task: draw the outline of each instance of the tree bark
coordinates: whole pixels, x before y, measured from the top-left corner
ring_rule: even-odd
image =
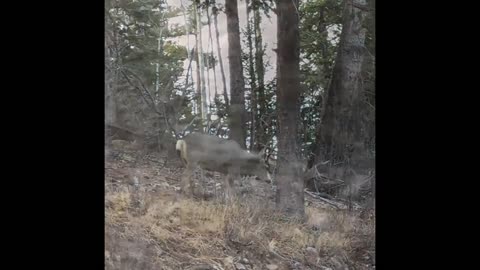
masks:
[[[299,64],[300,44],[299,29],[298,0],[277,0],[277,39],[278,43],[277,56],[277,97],[278,119],[278,153],[277,166],[278,170],[277,179],[277,192],[276,197],[277,207],[291,216],[300,217],[304,217],[304,201],[303,180],[301,176],[302,170],[302,166],[298,158],[297,125],[299,121],[299,101],[300,93]]]
[[[221,74],[223,85],[223,94],[227,111],[229,111],[229,107],[230,103],[227,91],[226,85],[225,70],[224,72],[223,60],[221,52],[220,44],[219,39],[218,22],[217,18],[218,14],[218,10],[215,6],[212,8],[212,12],[214,16],[214,20],[215,32],[216,36],[217,50],[219,61],[219,63]]]
[[[211,26],[211,22],[209,10],[210,6],[207,6],[207,10],[206,8],[207,14],[207,18],[209,33],[209,43],[211,47],[211,53],[212,57],[214,55],[213,50],[213,42]],[[217,85],[216,69],[215,58],[213,58],[212,68],[213,68],[214,83],[215,95],[218,94]]]
[[[255,65],[253,52],[252,29],[252,24],[250,20],[250,16],[251,10],[249,6],[251,0],[246,0],[246,4],[247,10],[246,14],[247,16],[247,40],[249,55],[249,71],[248,71],[250,78],[249,85],[250,83],[250,102],[251,100],[250,106],[251,111],[250,118],[251,122],[250,129],[250,150],[254,150],[256,143],[255,144],[256,135],[254,135],[258,132],[257,117],[258,113],[257,112],[257,90],[255,69]]]
[[[202,115],[202,110],[201,95],[202,91],[201,89],[200,68],[201,70],[199,58],[198,42],[197,35],[195,35],[196,46],[195,47],[195,52],[196,72],[196,99],[196,108],[195,113],[198,114]]]
[[[340,163],[346,168],[361,169],[370,166],[365,150],[364,143],[363,119],[364,111],[362,100],[364,98],[361,73],[365,52],[365,40],[366,30],[363,25],[366,17],[365,11],[362,7],[367,5],[365,0],[349,0],[344,2],[343,27],[331,81],[328,89],[324,113],[317,134],[317,144],[312,161],[309,165],[314,165],[329,159],[332,165]],[[348,178],[348,173],[341,177]]]
[[[205,79],[204,68],[205,68],[203,56],[202,39],[202,30],[201,17],[200,15],[201,9],[198,8],[197,2],[193,2],[196,21],[197,39],[197,49],[199,63],[196,67],[200,67],[199,73],[200,77],[199,79],[200,81],[201,93],[201,116],[203,120],[206,120],[208,112],[207,99],[206,94]]]
[[[112,77],[113,79],[112,73],[113,69],[111,64],[110,45],[111,41],[109,37],[110,35],[110,30],[108,26],[112,23],[108,21],[108,15],[106,18],[107,21],[105,25],[107,26],[105,29],[106,34],[105,35],[105,74],[105,124],[109,124],[113,123],[114,117],[114,106],[112,89],[111,85]]]
[[[263,58],[264,52],[263,48],[262,35],[260,26],[261,22],[260,9],[258,4],[259,0],[253,0],[255,4],[254,17],[254,24],[255,46],[255,64],[258,81],[258,86],[256,90],[257,94],[258,113],[256,119],[256,140],[255,138],[256,146],[256,150],[258,151],[262,150],[267,142],[267,138],[266,129],[262,121],[262,117],[264,117],[266,113],[267,103],[265,96],[265,92],[264,73],[265,75]]]
[[[245,85],[243,75],[240,38],[239,23],[237,0],[226,0],[225,5],[227,20],[227,27],[229,46],[229,54],[230,80],[231,101],[229,114],[231,138],[239,143],[244,150],[245,148],[245,137],[246,132],[245,123],[245,102],[244,91]]]
[[[105,16],[106,21],[105,36],[105,124],[114,124],[117,122],[117,118],[116,93],[118,81],[119,76],[116,68],[115,68],[118,63],[119,65],[119,54],[117,50],[118,46],[118,42],[117,38],[115,22],[111,20],[111,16]],[[107,13],[110,12],[111,5],[111,1],[106,1],[106,6],[105,8]],[[114,61],[112,61],[112,57],[115,57]],[[112,50],[115,52],[112,55]]]

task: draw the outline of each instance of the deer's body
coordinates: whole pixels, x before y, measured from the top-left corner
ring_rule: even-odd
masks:
[[[191,133],[181,140],[177,140],[176,148],[179,155],[186,167],[182,180],[184,189],[189,185],[192,192],[193,188],[192,176],[194,169],[198,166],[205,170],[219,172],[228,175],[225,183],[227,194],[231,192],[231,188],[235,179],[242,174],[255,175],[263,180],[271,180],[261,154],[254,154],[243,150],[237,142],[230,140],[222,139],[214,136],[197,133]]]

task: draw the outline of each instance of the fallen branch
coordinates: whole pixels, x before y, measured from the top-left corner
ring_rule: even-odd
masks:
[[[327,163],[323,163],[321,164],[317,164],[313,166],[308,170],[305,173],[304,179],[307,180],[313,179],[317,180],[321,180],[322,184],[328,185],[329,184],[337,184],[342,185],[346,182],[344,181],[345,180],[332,178],[326,175],[319,172],[317,166],[320,165],[324,165]]]
[[[346,207],[343,203],[339,203],[332,200],[327,199],[322,197],[318,194],[316,194],[312,192],[305,190],[305,193],[313,197],[329,204],[337,208],[338,209],[345,209]]]

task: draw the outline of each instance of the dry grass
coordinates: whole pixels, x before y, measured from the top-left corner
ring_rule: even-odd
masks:
[[[324,269],[328,267],[332,269],[343,269],[346,264],[349,269],[371,269],[375,254],[374,237],[374,218],[360,218],[359,213],[336,210],[321,209],[316,203],[306,208],[306,219],[302,222],[287,219],[268,206],[272,204],[269,184],[252,187],[247,195],[253,197],[229,204],[185,198],[174,192],[181,171],[176,167],[163,167],[156,164],[130,164],[127,159],[120,162],[107,164],[105,204],[106,229],[105,238],[105,264],[107,270],[114,269],[197,269],[243,269],[234,265],[241,263],[249,270],[264,269]],[[140,189],[133,189],[128,183],[133,171],[141,169]],[[202,264],[210,267],[201,268]]]
[[[286,219],[273,210],[254,203],[244,202],[236,202],[227,205],[208,201],[196,201],[184,198],[176,200],[170,194],[156,195],[155,199],[144,198],[150,202],[143,215],[133,215],[130,207],[132,194],[128,191],[123,191],[106,195],[106,225],[111,230],[120,225],[126,229],[122,234],[135,234],[158,246],[162,251],[162,257],[166,254],[175,260],[194,263],[225,264],[225,259],[236,254],[240,251],[248,251],[256,257],[248,259],[261,261],[268,257],[283,261],[295,261],[308,264],[305,260],[305,248],[310,247],[316,248],[319,257],[328,255],[332,256],[340,252],[349,254],[355,251],[355,246],[366,241],[372,241],[374,232],[373,222],[362,220],[356,216],[348,213],[325,210],[307,207],[306,212],[306,221],[302,223]]]

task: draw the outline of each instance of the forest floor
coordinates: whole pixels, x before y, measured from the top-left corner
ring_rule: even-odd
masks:
[[[166,164],[163,157],[149,157],[137,162],[132,152],[111,150],[108,154],[105,166],[106,175],[105,182],[105,269],[162,269],[229,270],[336,269],[375,269],[375,240],[374,213],[360,208],[351,211],[338,209],[306,194],[306,220],[302,222],[287,219],[274,210],[274,188],[271,184],[249,179],[236,186],[240,194],[236,202],[227,204],[222,201],[223,194],[221,176],[206,173],[196,189],[194,198],[188,198],[179,193],[180,178],[183,168],[179,162],[173,161]]]

